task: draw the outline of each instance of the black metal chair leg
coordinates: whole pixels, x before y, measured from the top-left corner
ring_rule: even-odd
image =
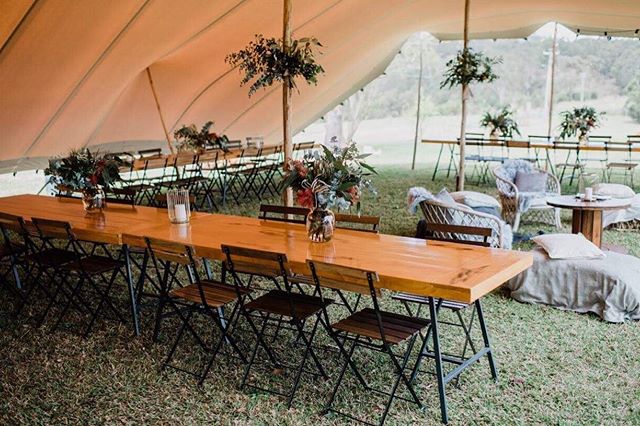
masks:
[[[174,341],[161,367],[161,373],[171,361],[174,355],[178,345],[183,335],[186,328],[186,322],[190,320],[193,314],[194,310],[190,309],[185,320],[182,324]]]
[[[335,397],[342,382],[344,378],[347,369],[352,362],[352,357],[355,351],[358,342],[358,338],[356,338],[347,354],[342,344],[339,343],[340,350],[345,358],[344,364],[341,369],[333,389],[322,411],[323,415],[324,414],[328,413],[332,408]],[[352,371],[358,371],[352,367]],[[334,340],[338,341],[338,339],[334,337]],[[357,375],[359,376],[359,372]]]
[[[251,368],[255,360],[259,346],[261,346],[262,339],[262,335],[267,325],[269,316],[268,313],[263,321],[262,327],[259,331],[257,330],[247,314],[246,317],[256,335],[256,341],[249,360],[244,372],[240,387],[242,390],[246,384]]]

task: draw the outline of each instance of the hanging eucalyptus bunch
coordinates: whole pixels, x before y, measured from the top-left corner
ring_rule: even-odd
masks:
[[[501,57],[492,58],[478,52],[475,52],[470,48],[459,50],[457,55],[446,63],[446,68],[440,88],[452,88],[456,86],[467,86],[473,83],[491,82],[499,77],[493,71],[493,66],[502,62]]]
[[[317,84],[317,76],[324,71],[323,67],[316,62],[316,54],[322,45],[316,38],[303,38],[292,41],[288,52],[284,51],[282,39],[266,38],[259,34],[244,49],[228,55],[225,60],[229,64],[240,69],[244,74],[241,85],[252,82],[249,91],[249,97],[260,89],[269,87],[278,82],[287,83],[290,89],[297,89],[296,78],[302,78],[309,84]]]

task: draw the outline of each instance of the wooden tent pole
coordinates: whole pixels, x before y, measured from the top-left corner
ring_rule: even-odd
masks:
[[[420,126],[421,104],[421,98],[423,75],[423,47],[422,43],[423,39],[423,35],[421,33],[420,38],[420,65],[419,69],[418,90],[417,102],[416,119],[415,131],[413,151],[411,170],[415,169],[416,156],[418,143]]]
[[[283,134],[284,156],[284,167],[287,168],[292,155],[291,118],[291,95],[289,86],[290,82],[290,77],[285,77],[283,84],[283,95],[282,99],[283,119]],[[291,26],[292,0],[284,0],[283,15],[283,49],[285,53],[289,52],[291,44]],[[283,194],[283,200],[285,206],[293,206],[293,193],[291,188],[287,188]]]
[[[556,21],[554,28],[551,63],[550,88],[549,92],[548,109],[548,123],[547,136],[551,137],[552,131],[553,102],[554,97],[555,73],[557,50],[557,33],[558,25]]]
[[[465,160],[466,140],[465,136],[466,130],[467,108],[467,100],[469,92],[467,84],[463,84],[461,92],[462,97],[461,114],[460,142],[459,155],[460,155],[457,182],[457,186],[456,184],[457,191],[464,191],[465,166]],[[463,50],[465,54],[468,47],[468,24],[469,16],[470,0],[465,0],[464,19],[464,27]]]
[[[150,86],[155,102],[156,106],[166,139],[171,154],[174,154],[174,149],[164,120],[163,115],[152,77],[151,72],[149,67],[147,67],[146,70]]]

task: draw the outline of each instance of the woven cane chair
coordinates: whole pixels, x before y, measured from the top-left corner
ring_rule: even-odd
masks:
[[[528,171],[535,172],[545,173],[547,177],[545,192],[537,193],[530,206],[529,210],[525,212],[528,220],[546,223],[556,226],[556,228],[560,228],[560,209],[549,206],[546,202],[546,198],[550,196],[559,196],[561,192],[559,180],[552,174],[548,172],[534,167],[529,162],[522,160],[510,160],[511,164]],[[520,206],[521,201],[524,196],[518,189],[515,183],[515,176],[511,177],[506,170],[505,165],[500,165],[493,170],[502,207],[502,215],[505,221],[512,225],[514,232],[518,230],[524,214]]]

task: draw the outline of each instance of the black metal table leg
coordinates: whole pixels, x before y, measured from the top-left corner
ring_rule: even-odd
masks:
[[[490,340],[488,332],[484,318],[483,312],[480,300],[476,300],[475,304],[484,342],[484,345],[487,350],[487,355],[492,376],[493,379],[497,381],[497,370],[491,347]]]
[[[140,330],[138,314],[137,298],[135,292],[133,281],[131,264],[131,260],[129,248],[127,244],[123,244],[123,249],[125,256],[126,269],[127,283],[128,285],[132,316],[134,328],[134,332],[136,336],[140,336]],[[140,272],[144,275],[144,270]]]
[[[434,347],[434,354],[439,394],[441,412],[442,422],[446,424],[448,421],[448,417],[446,395],[445,383],[442,362],[442,357],[439,338],[438,315],[435,302],[433,297],[429,297],[429,305],[431,321],[431,328]]]

